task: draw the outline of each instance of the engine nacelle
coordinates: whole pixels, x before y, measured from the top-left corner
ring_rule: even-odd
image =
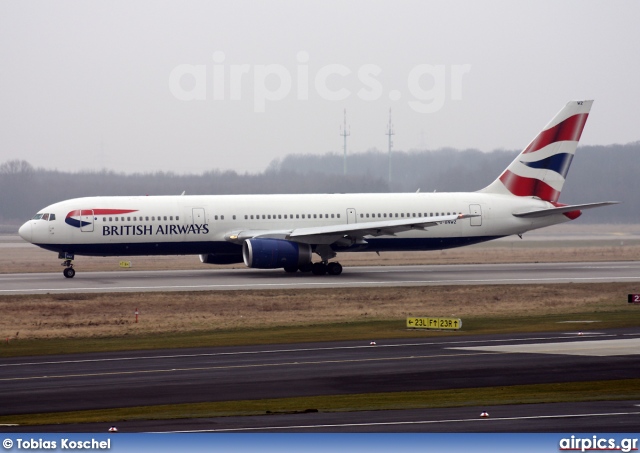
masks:
[[[308,244],[303,244],[279,239],[248,239],[243,243],[242,254],[245,265],[250,268],[269,269],[289,267],[297,267],[311,262],[312,256],[311,246]]]
[[[243,262],[243,258],[242,254],[234,253],[228,253],[226,254],[200,254],[199,257],[201,262],[204,263],[221,265],[224,264],[232,264],[239,263]]]

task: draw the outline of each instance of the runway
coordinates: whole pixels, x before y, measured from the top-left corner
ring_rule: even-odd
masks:
[[[144,271],[84,272],[78,267],[75,279],[66,279],[60,273],[2,274],[0,278],[0,295],[17,294],[162,291],[193,291],[310,288],[326,288],[402,286],[455,285],[522,284],[561,283],[632,282],[640,281],[640,261],[626,262],[552,263],[441,265],[347,267],[341,276],[317,276],[310,274],[286,274],[283,270],[218,269],[167,271]]]
[[[387,392],[453,389],[583,381],[633,379],[640,377],[640,328],[598,331],[580,337],[576,332],[430,338],[417,341],[397,340],[381,341],[374,346],[364,342],[339,342],[274,346],[235,347],[117,353],[102,353],[47,357],[0,359],[0,415],[169,404]],[[542,405],[507,406],[364,412],[287,414],[174,421],[146,421],[119,423],[121,431],[340,431],[358,432],[531,431],[588,431],[635,432],[640,418],[640,401],[622,401]],[[38,431],[101,431],[103,426],[93,425],[38,427]],[[0,426],[3,432],[33,431],[35,427]],[[491,419],[478,422],[480,408],[493,414]]]

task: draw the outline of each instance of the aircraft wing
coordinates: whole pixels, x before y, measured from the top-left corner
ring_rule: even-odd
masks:
[[[587,209],[595,208],[620,203],[615,201],[606,201],[608,202],[603,202],[583,204],[562,206],[554,208],[513,213],[513,216],[525,218],[537,218],[552,215]]]
[[[344,224],[302,228],[287,230],[247,230],[226,234],[225,239],[231,242],[240,243],[247,239],[256,238],[272,238],[283,239],[295,242],[313,244],[332,244],[343,239],[349,239],[352,243],[361,240],[366,236],[394,235],[400,232],[412,230],[421,230],[438,225],[443,222],[463,219],[477,216],[469,214],[454,214],[441,216],[407,218],[392,220],[385,220],[369,222]]]

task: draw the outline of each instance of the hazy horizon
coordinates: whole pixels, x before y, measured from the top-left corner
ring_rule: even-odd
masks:
[[[343,111],[347,110],[348,154],[387,149],[388,109],[392,109],[395,151],[446,148],[490,150],[521,150],[570,99],[595,99],[580,145],[605,145],[640,141],[634,106],[640,98],[637,19],[640,12],[639,2],[551,1],[516,3],[497,1],[324,2],[283,0],[266,2],[150,1],[83,2],[78,0],[43,2],[9,0],[0,3],[0,84],[0,162],[23,158],[35,167],[64,171],[109,170],[128,173],[166,171],[184,174],[216,169],[252,173],[264,171],[272,161],[290,154],[342,154]]]

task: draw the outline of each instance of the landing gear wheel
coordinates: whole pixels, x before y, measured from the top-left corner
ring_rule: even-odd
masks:
[[[296,273],[298,271],[298,267],[296,266],[288,266],[284,267],[285,272],[290,273]]]
[[[307,264],[300,265],[299,268],[300,272],[307,273],[312,271],[313,265],[312,263],[305,263]]]
[[[342,272],[343,268],[341,264],[337,262],[332,262],[327,265],[327,273],[330,275],[340,275]]]
[[[327,272],[327,266],[325,263],[321,262],[316,262],[318,263],[314,263],[312,269],[312,273],[315,275],[325,275]]]
[[[72,267],[68,267],[63,270],[63,275],[67,278],[73,278],[75,275],[75,271]]]

